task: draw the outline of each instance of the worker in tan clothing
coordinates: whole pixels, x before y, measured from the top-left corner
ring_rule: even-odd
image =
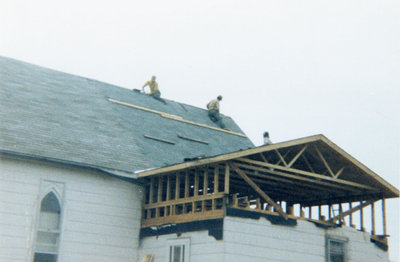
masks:
[[[151,80],[147,81],[143,86],[141,91],[147,95],[151,96],[157,100],[158,100],[166,104],[165,100],[161,98],[161,92],[159,91],[158,84],[155,80],[156,80],[156,77],[154,76],[152,76]],[[145,93],[144,87],[149,86],[150,90],[150,93]]]
[[[219,113],[219,101],[223,100],[221,95],[217,97],[217,99],[212,100],[207,104],[208,114],[209,118],[214,122],[218,124],[221,128],[226,129],[225,125],[223,122],[222,118]]]

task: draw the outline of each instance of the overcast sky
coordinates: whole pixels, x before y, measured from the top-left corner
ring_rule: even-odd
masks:
[[[221,94],[224,98],[221,104],[221,112],[232,117],[256,145],[262,144],[262,133],[268,130],[274,143],[317,134],[323,134],[389,182],[399,188],[400,145],[400,0],[258,0],[148,1],[94,1],[0,0],[0,55],[129,88],[139,88],[155,74],[164,98],[205,108],[208,101]],[[388,204],[391,259],[399,262],[399,200],[390,200]]]

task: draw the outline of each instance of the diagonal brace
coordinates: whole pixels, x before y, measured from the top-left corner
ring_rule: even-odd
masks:
[[[361,209],[375,202],[376,201],[371,200],[364,202],[357,206],[350,209],[349,210],[334,217],[327,221],[329,222],[333,222],[333,223]]]
[[[289,163],[287,167],[290,168],[296,161],[304,152],[307,148],[307,145],[305,145],[296,155]]]
[[[245,173],[245,172],[238,168],[234,163],[230,162],[229,163],[230,167],[242,178],[262,197],[268,204],[272,205],[279,214],[286,220],[288,219],[288,218],[287,214],[283,211],[281,207],[277,204],[261,189],[257,186],[257,184],[252,181]]]

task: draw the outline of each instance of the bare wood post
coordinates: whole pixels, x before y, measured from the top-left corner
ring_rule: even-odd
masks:
[[[149,203],[154,203],[153,195],[154,193],[154,177],[151,177],[150,183],[149,198]]]
[[[195,174],[194,185],[194,196],[198,196],[199,186],[199,177],[198,170],[195,170]]]
[[[339,214],[340,216],[343,212],[342,203],[339,203]],[[340,221],[340,222],[345,224],[344,219],[342,220],[344,221]]]
[[[352,212],[349,216],[349,226],[352,226],[353,225]],[[352,207],[352,202],[349,202],[349,208],[351,211]]]
[[[361,208],[360,211],[360,230],[364,232],[364,223],[363,212],[363,208]],[[360,202],[360,206],[362,204],[361,200]]]
[[[330,203],[328,206],[329,213],[328,211],[329,215],[328,213],[328,218],[330,221],[331,217],[331,214],[332,206]]]
[[[318,208],[318,219],[321,220],[321,205],[319,205]]]
[[[312,206],[309,206],[309,219],[312,219]]]
[[[190,171],[186,170],[185,175],[185,188],[184,197],[187,198],[189,197],[189,172]]]
[[[219,189],[219,168],[218,164],[214,166],[214,193],[218,193]]]
[[[208,170],[207,168],[204,172],[203,191],[203,195],[207,195],[208,193]]]
[[[371,203],[371,227],[372,225],[371,235],[375,235],[375,231],[376,233],[375,228],[375,207],[374,203],[375,202]]]
[[[175,194],[175,200],[179,199],[180,195],[180,174],[178,173],[176,173],[176,183],[175,187],[176,185]]]
[[[230,168],[227,162],[225,165],[225,171],[224,192],[225,194],[229,194],[230,174]]]
[[[171,179],[170,175],[168,175],[167,180],[167,184],[166,199],[167,201],[171,200]]]
[[[387,232],[386,217],[386,207],[385,200],[386,199],[382,198],[382,215],[383,229],[383,233],[385,237],[387,236]]]
[[[163,183],[162,185],[163,179],[163,177],[161,176],[159,176],[158,185],[157,202],[159,202],[157,203],[162,202],[162,189]]]

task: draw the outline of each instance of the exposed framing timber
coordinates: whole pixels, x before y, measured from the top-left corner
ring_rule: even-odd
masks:
[[[283,164],[287,167],[288,165],[285,160],[284,158],[280,153],[278,149],[275,149],[275,151]],[[279,162],[278,163],[279,165]]]
[[[308,160],[303,153],[301,156],[306,164],[308,168],[309,168],[312,173],[316,173],[312,167]]]
[[[229,163],[225,163],[225,171],[224,188],[224,192],[225,194],[229,194],[230,178],[230,168],[228,164]]]
[[[296,155],[288,164],[287,167],[290,168],[297,160],[304,152],[307,148],[309,146],[305,145]]]
[[[274,170],[270,170],[265,168],[252,166],[247,164],[237,163],[236,163],[238,166],[243,167],[249,169],[257,170],[263,172],[275,175],[276,176],[292,179],[290,180],[286,180],[286,182],[296,180],[294,181],[299,181],[306,182],[309,184],[313,184],[320,185],[324,186],[323,190],[326,190],[335,191],[335,190],[325,187],[327,186],[332,188],[336,188],[336,192],[338,189],[342,190],[346,190],[350,191],[359,192],[360,191],[349,186],[338,185],[330,183],[331,182],[316,180],[310,180],[310,178],[308,178],[287,173]],[[273,177],[268,175],[268,179],[277,180]],[[320,189],[323,187],[317,187]]]
[[[340,220],[349,215],[359,210],[363,210],[361,209],[363,208],[374,203],[373,199],[362,203],[360,201],[360,205],[356,206],[345,212],[341,213],[338,215],[334,217],[329,219],[328,222],[332,222],[333,223],[337,221],[338,220]]]
[[[268,204],[271,204],[280,215],[287,220],[288,218],[287,214],[285,214],[285,213],[280,206],[275,203],[270,197],[253,182],[245,173],[232,162],[229,162],[229,164],[233,170],[247,182]]]
[[[343,166],[334,176],[333,178],[336,179],[340,176],[343,171],[345,167]]]
[[[324,165],[328,171],[331,176],[334,177],[335,175],[332,171],[329,165],[324,157],[320,151],[315,145],[314,148],[316,151],[318,155],[322,161]]]
[[[330,181],[344,185],[347,185],[359,188],[372,190],[376,192],[376,188],[375,188],[357,183],[340,179],[334,179],[331,177],[323,175],[297,169],[291,168],[287,168],[280,166],[259,161],[245,158],[239,158],[236,160],[241,161],[247,163],[261,166],[274,168],[279,169],[284,171],[288,171],[294,173],[305,176],[317,178],[327,181]]]

